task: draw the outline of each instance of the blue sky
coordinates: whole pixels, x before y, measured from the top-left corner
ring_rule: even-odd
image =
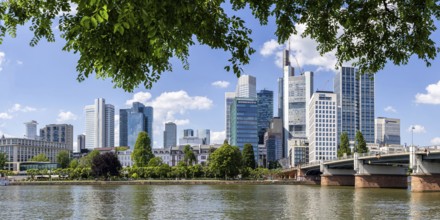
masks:
[[[161,79],[149,90],[138,88],[131,94],[114,87],[110,80],[97,79],[92,76],[81,83],[77,82],[76,63],[78,55],[61,51],[64,41],[60,38],[54,43],[48,43],[43,40],[35,47],[30,47],[29,42],[33,34],[26,28],[21,27],[16,38],[7,37],[0,48],[0,133],[9,136],[22,137],[25,131],[23,123],[32,120],[38,121],[40,128],[49,123],[68,123],[74,125],[75,136],[84,132],[85,118],[83,109],[85,105],[92,104],[95,98],[103,97],[109,103],[114,105],[118,114],[120,108],[127,108],[130,101],[139,101],[155,107],[154,130],[154,147],[162,147],[163,122],[174,121],[178,124],[178,137],[181,130],[188,128],[199,129],[206,128],[211,129],[213,142],[221,142],[224,138],[224,92],[234,91],[237,79],[232,73],[224,71],[223,67],[228,64],[229,54],[219,50],[213,50],[205,46],[193,46],[190,50],[190,70],[184,70],[178,61],[173,62],[173,72],[163,74]],[[391,63],[387,64],[386,68],[376,74],[376,116],[401,118],[401,129],[402,143],[411,144],[411,132],[407,129],[415,124],[414,143],[418,145],[440,144],[440,120],[438,116],[440,108],[440,62],[433,61],[431,67],[426,67],[422,61],[414,58],[405,66],[395,66]],[[244,67],[244,73],[257,76],[257,90],[264,89],[273,90],[277,96],[277,78],[283,74],[279,65],[281,50],[286,46],[277,44],[275,40],[275,23],[270,20],[269,25],[261,27],[255,19],[251,18],[246,11],[242,15],[253,32],[253,46],[257,51],[252,57],[250,64]],[[302,70],[315,72],[315,89],[326,90],[333,90],[334,64],[335,59],[331,53],[321,57],[316,51],[316,43],[309,39],[303,39],[292,35],[290,47]],[[436,32],[433,37],[435,42],[440,42],[440,33]],[[295,58],[291,61],[297,69]]]

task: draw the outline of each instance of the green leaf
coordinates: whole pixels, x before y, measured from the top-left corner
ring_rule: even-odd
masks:
[[[97,21],[94,17],[90,17],[92,18],[90,19],[93,26],[95,29],[97,26]]]

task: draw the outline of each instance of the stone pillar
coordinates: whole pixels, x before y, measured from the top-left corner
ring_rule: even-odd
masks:
[[[356,174],[355,177],[355,188],[407,188],[408,185],[407,180],[407,176],[405,175],[395,175],[373,174]]]
[[[354,186],[355,182],[355,178],[354,175],[321,175],[321,186]]]
[[[425,192],[440,191],[440,174],[425,175],[421,174],[414,174],[412,175],[411,176],[411,191],[414,192]]]

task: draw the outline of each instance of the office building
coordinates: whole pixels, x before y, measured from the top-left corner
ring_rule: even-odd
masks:
[[[182,131],[183,137],[192,137],[196,136],[194,134],[194,130],[192,129],[185,129]]]
[[[271,121],[273,117],[273,91],[267,90],[262,90],[257,93],[258,109],[258,128],[259,144],[264,144],[264,135],[266,131],[269,127]]]
[[[336,73],[334,90],[337,95],[338,117],[338,138],[342,132],[346,132],[350,141],[354,141],[356,132],[361,131],[367,143],[374,143],[375,134],[374,133],[375,106],[374,79],[370,78],[370,76],[366,75],[359,76],[357,73],[357,69],[350,67],[342,67],[340,72]]]
[[[150,139],[150,143],[153,143],[153,133],[152,129],[153,119],[153,108],[149,106],[146,106],[139,102],[135,102],[132,104],[132,108],[128,109],[120,109],[119,130],[120,134],[119,138],[120,146],[127,146],[133,149],[137,139],[139,132],[143,131],[147,132]]]
[[[177,126],[176,124],[172,122],[167,122],[169,123],[165,123],[164,140],[164,148],[168,148],[177,146]]]
[[[255,99],[257,98],[256,85],[256,79],[254,76],[246,75],[242,75],[238,78],[238,82],[236,88],[236,92],[235,96],[237,97],[246,98],[250,98]]]
[[[69,124],[50,124],[45,126],[45,127],[40,129],[40,140],[50,142],[64,143],[69,147],[72,152],[73,150],[73,126]]]
[[[86,149],[93,150],[94,148],[113,147],[114,145],[114,106],[110,104],[106,104],[104,98],[95,99],[95,104],[91,105],[85,107],[86,121],[85,131],[86,137]]]
[[[230,136],[231,138],[230,129],[230,118],[231,106],[235,98],[235,92],[226,92],[225,95],[225,120],[226,140],[229,142],[227,143],[231,143]]]
[[[26,131],[25,138],[33,140],[37,140],[38,139],[37,132],[37,125],[38,125],[37,121],[33,120],[32,121],[24,123],[26,127]]]
[[[270,163],[277,161],[283,157],[283,147],[282,145],[283,141],[282,137],[283,133],[282,119],[278,117],[272,118],[272,119],[269,127],[265,133],[264,138],[264,145],[266,149],[266,154],[267,162]]]
[[[396,145],[400,145],[400,119],[389,118],[383,117],[379,117],[375,119],[375,143],[380,145],[381,146]]]
[[[202,144],[205,145],[210,145],[210,130],[208,129],[199,129],[197,133],[198,139],[199,137],[202,141]]]
[[[288,142],[288,151],[289,167],[293,167],[297,166],[301,164],[305,164],[309,162],[309,149],[308,140],[303,138],[299,138],[297,139],[290,139]]]
[[[337,157],[337,130],[338,132],[337,123],[337,95],[332,92],[320,91],[316,91],[313,95],[309,103],[309,135],[308,141],[309,143],[309,161],[312,162],[322,160],[329,160]]]
[[[80,152],[86,149],[85,147],[86,141],[86,136],[83,134],[81,134],[77,136],[77,152]]]

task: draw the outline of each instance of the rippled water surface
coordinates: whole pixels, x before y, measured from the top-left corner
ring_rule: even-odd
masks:
[[[230,185],[226,186],[212,185],[202,185],[186,186],[182,185],[164,186],[140,186],[14,186],[0,187],[0,219],[440,219],[440,193],[412,193],[406,190],[376,189],[355,189],[351,187],[336,187],[261,185]]]

